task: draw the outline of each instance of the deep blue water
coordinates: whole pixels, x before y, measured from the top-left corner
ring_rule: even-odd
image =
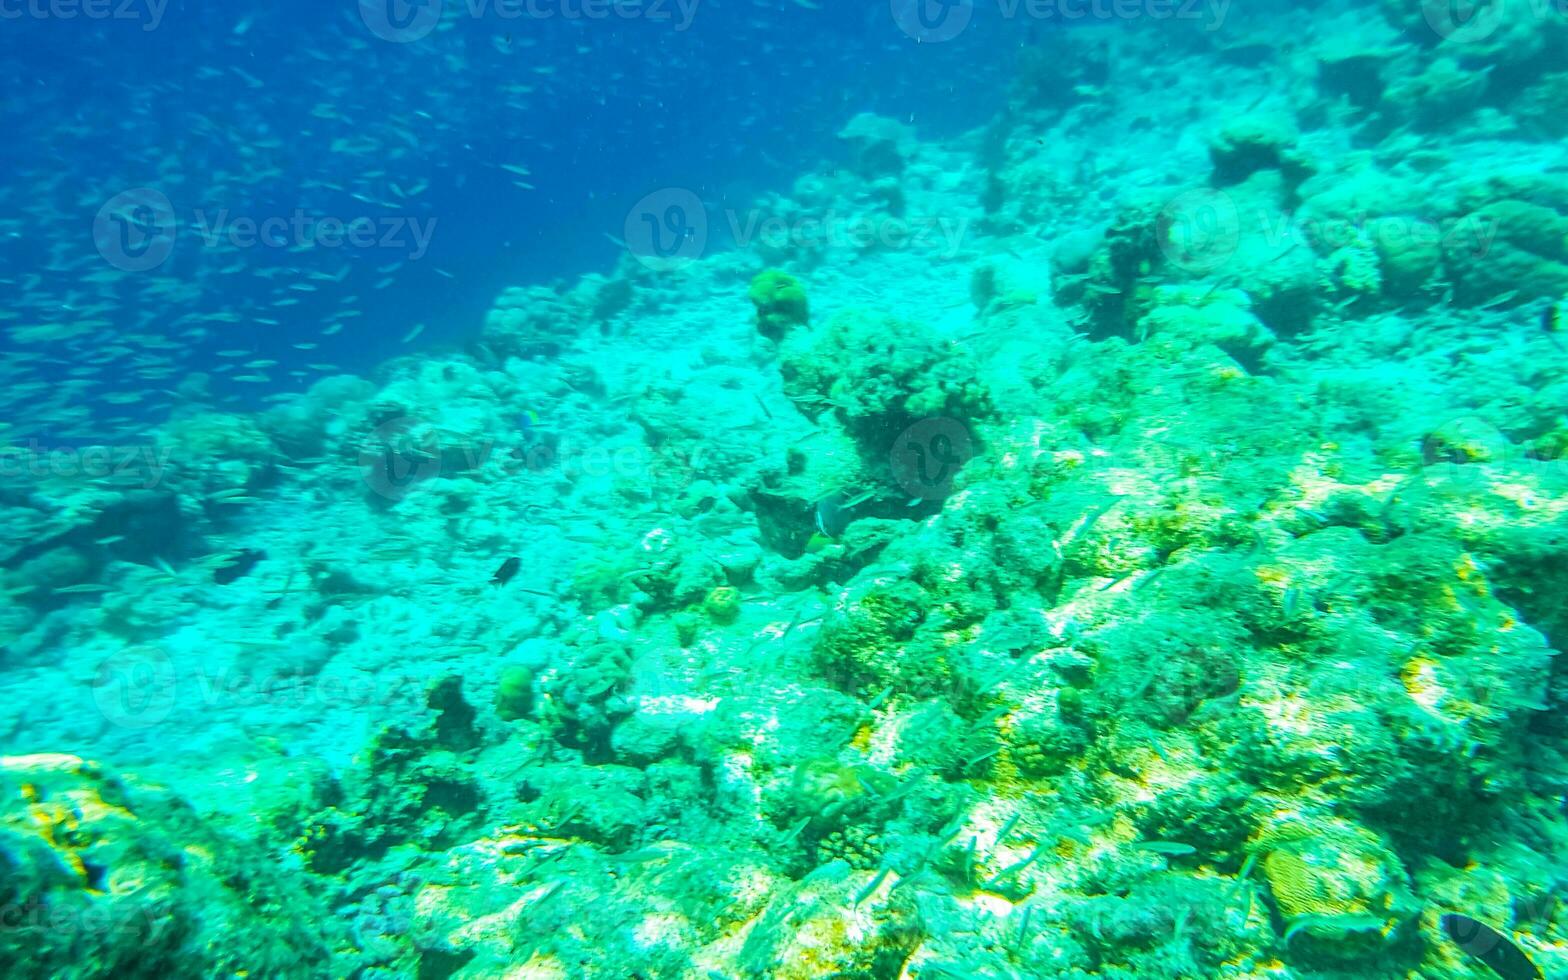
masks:
[[[6,217],[20,216],[25,228],[0,247],[0,277],[25,287],[23,322],[70,316],[94,295],[107,297],[115,330],[163,332],[179,342],[182,371],[208,370],[214,351],[242,349],[279,362],[271,385],[212,385],[213,394],[254,396],[290,386],[288,368],[323,361],[359,371],[408,348],[400,341],[415,324],[427,324],[420,343],[460,342],[474,331],[499,289],[612,268],[628,207],[649,191],[675,185],[727,207],[744,207],[761,190],[786,188],[795,175],[842,153],[834,134],[856,112],[874,111],[914,124],[923,135],[947,135],[975,126],[1003,105],[1012,56],[1039,23],[1024,25],[982,8],[963,36],[942,44],[917,44],[896,25],[887,1],[804,5],[707,1],[682,13],[585,20],[580,3],[540,3],[541,17],[472,16],[480,0],[446,0],[439,29],[419,40],[395,44],[373,35],[353,0],[288,0],[264,5],[108,0],[90,17],[64,0],[7,0],[0,24]],[[420,223],[429,230],[429,251],[414,262],[408,247],[318,248],[302,253],[254,246],[222,254],[185,233],[157,273],[202,286],[200,297],[146,296],[146,279],[83,286],[82,277],[105,270],[90,253],[93,215],[105,200],[133,186],[165,192],[182,221],[306,216]],[[232,310],[237,320],[196,337],[181,331],[182,316]],[[363,314],[339,335],[322,337],[321,324],[343,309]],[[313,272],[323,277],[292,293],[288,285]],[[359,153],[338,152],[343,141],[359,143]],[[527,166],[523,179],[499,165]],[[426,188],[405,199],[394,188]]]

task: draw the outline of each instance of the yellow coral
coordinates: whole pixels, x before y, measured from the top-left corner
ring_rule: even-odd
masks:
[[[712,590],[707,596],[704,602],[704,608],[710,618],[721,624],[732,624],[740,615],[742,598],[738,590],[728,586],[720,586]]]
[[[1313,935],[1343,939],[1347,932],[1364,933],[1372,925],[1374,934],[1385,933],[1390,925],[1409,914],[1411,902],[1398,860],[1375,834],[1350,822],[1334,818],[1317,818],[1281,813],[1260,834],[1254,845],[1267,853],[1260,866],[1283,919]]]
[[[1403,685],[1411,698],[1430,710],[1435,710],[1444,699],[1446,694],[1436,675],[1438,665],[1433,661],[1424,657],[1416,657],[1407,662],[1403,667],[1400,674]]]
[[[1264,860],[1264,872],[1281,913],[1287,920],[1300,916],[1362,914],[1369,910],[1365,896],[1358,894],[1352,878],[1342,873],[1354,869],[1341,866],[1320,867],[1306,857],[1293,851],[1275,851]]]
[[[874,727],[868,723],[860,726],[856,731],[850,742],[851,748],[858,752],[866,753],[870,750]]]

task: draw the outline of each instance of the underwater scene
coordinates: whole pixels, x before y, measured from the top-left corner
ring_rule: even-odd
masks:
[[[463,980],[934,980],[1039,978],[1521,980],[1568,977],[1568,470],[1568,0],[0,0],[0,978]]]

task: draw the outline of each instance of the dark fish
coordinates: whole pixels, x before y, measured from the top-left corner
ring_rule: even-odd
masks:
[[[850,510],[842,505],[843,501],[842,495],[835,494],[819,501],[814,509],[814,518],[816,527],[819,532],[829,538],[837,538],[846,530],[852,518]]]
[[[1441,926],[1447,937],[1472,956],[1484,963],[1505,980],[1544,980],[1543,973],[1511,939],[1486,924],[1465,915],[1452,913],[1441,916]]]
[[[837,538],[842,535],[854,518],[853,511],[876,495],[875,491],[866,491],[852,498],[846,498],[842,492],[832,494],[818,502],[815,508],[815,523],[819,532],[830,538]]]
[[[213,575],[214,580],[217,584],[224,585],[230,584],[249,573],[259,561],[263,560],[266,556],[265,552],[257,549],[243,549],[234,555],[229,563],[214,570]]]
[[[491,584],[498,586],[504,586],[515,577],[520,568],[520,559],[514,556],[504,561],[491,579]]]
[[[1563,336],[1567,333],[1568,317],[1564,311],[1568,304],[1568,300],[1551,303],[1543,310],[1541,324],[1549,340],[1560,350],[1568,350],[1564,343]]]

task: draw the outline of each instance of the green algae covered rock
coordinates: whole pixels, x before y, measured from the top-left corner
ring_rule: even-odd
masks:
[[[738,589],[728,586],[720,586],[710,591],[704,599],[702,607],[711,620],[717,623],[727,625],[735,622],[741,612],[742,597]]]
[[[1430,294],[1432,285],[1438,276],[1443,257],[1440,232],[1432,223],[1411,217],[1385,217],[1369,222],[1368,236],[1376,250],[1380,266],[1380,281],[1382,292],[1396,302],[1407,302]]]
[[[1084,715],[1083,696],[1078,690],[1065,684],[1042,693],[1023,708],[1009,716],[1004,727],[1004,735],[1010,759],[1022,778],[1031,779],[1062,775],[1089,747],[1093,734],[1092,726]]]
[[[908,685],[920,686],[939,676],[940,662],[934,657],[924,658],[913,655],[908,645],[926,614],[928,596],[912,582],[888,578],[861,582],[848,591],[825,626],[815,654],[818,669],[844,691],[872,694],[896,679]]]
[[[1167,202],[1156,196],[1148,196],[1123,206],[1102,233],[1088,241],[1068,242],[1066,250],[1059,250],[1053,268],[1053,290],[1059,304],[1081,304],[1092,320],[1097,336],[1133,336],[1136,322],[1148,308],[1152,278],[1164,267],[1173,238],[1183,232],[1183,221],[1161,217]]]
[[[1509,305],[1534,299],[1559,297],[1568,291],[1568,214],[1555,208],[1525,200],[1507,199],[1491,202],[1464,216],[1463,221],[1478,230],[1477,241],[1458,240],[1447,249],[1446,258],[1456,286],[1456,299],[1468,305],[1495,303]]]
[[[1290,184],[1295,186],[1312,174],[1313,168],[1301,156],[1298,149],[1300,134],[1289,118],[1273,114],[1251,114],[1229,120],[1210,142],[1209,149],[1214,169],[1214,180],[1218,186],[1227,186],[1241,182],[1260,170],[1279,170]]]
[[[1542,56],[1568,41],[1568,27],[1557,8],[1527,0],[1502,0],[1474,7],[1456,6],[1439,3],[1405,3],[1400,0],[1381,0],[1382,12],[1389,22],[1407,32],[1408,36],[1431,52],[1465,61],[1474,70],[1483,67],[1505,67],[1531,76],[1552,67],[1552,59]]]
[[[1173,188],[1162,192],[1141,191],[1119,209],[1096,246],[1087,251],[1077,247],[1053,269],[1053,285],[1058,303],[1079,305],[1088,316],[1092,338],[1139,338],[1138,324],[1156,304],[1156,290],[1163,285],[1217,278],[1222,286],[1244,290],[1259,320],[1278,333],[1296,332],[1308,326],[1317,307],[1317,259],[1312,240],[1286,219],[1294,210],[1299,185],[1307,171],[1250,170],[1248,176],[1224,187]]]
[[[513,721],[528,717],[533,709],[534,695],[533,691],[534,673],[528,666],[512,665],[503,670],[498,681],[494,702],[497,715],[504,721]]]
[[[386,725],[359,755],[324,802],[328,803],[306,822],[297,846],[313,870],[330,875],[378,861],[394,848],[440,849],[462,841],[478,826],[484,797],[467,762],[476,743],[473,709],[463,700],[459,679],[449,676],[433,683],[426,693],[426,717],[416,725]]]
[[[775,341],[781,340],[792,329],[809,325],[809,303],[804,288],[793,276],[778,270],[767,270],[754,277],[747,295],[757,310],[757,329],[762,336]]]
[[[1512,104],[1513,112],[1532,136],[1543,141],[1559,140],[1568,135],[1568,122],[1561,111],[1561,106],[1568,102],[1568,72],[1554,72],[1542,76],[1536,83],[1526,88]]]
[[[540,680],[540,719],[560,745],[582,751],[588,761],[607,761],[611,757],[610,740],[615,724],[633,711],[622,694],[630,679],[631,658],[627,650],[616,641],[590,642],[574,650],[570,665],[547,672]]]
[[[837,316],[824,327],[809,334],[797,334],[781,351],[781,366],[787,393],[812,416],[827,412],[835,416],[858,441],[884,436],[888,441],[875,443],[875,449],[886,455],[896,431],[920,419],[946,415],[964,422],[984,419],[990,412],[989,396],[976,376],[975,364],[924,325],[853,310]]]
[[[1418,128],[1431,130],[1451,126],[1467,112],[1481,105],[1490,87],[1490,75],[1469,69],[1452,57],[1441,55],[1433,58],[1414,71],[1395,75],[1384,90],[1384,103],[1393,116],[1410,120]]]
[[[1195,344],[1207,343],[1219,347],[1238,361],[1255,369],[1261,365],[1263,357],[1276,340],[1274,333],[1253,314],[1249,297],[1239,290],[1202,289],[1192,286],[1160,287],[1153,298],[1151,309],[1141,318],[1138,325],[1141,334],[1169,339],[1176,338]]]
[[[1185,977],[1224,975],[1225,963],[1251,944],[1242,938],[1250,931],[1227,899],[1226,883],[1200,877],[1168,873],[1158,876],[1128,872],[1117,884],[1116,893],[1071,900],[1061,918],[1062,926],[1070,930],[1083,948],[1081,963],[1090,964],[1113,962],[1117,965],[1105,969],[1081,968],[1082,972],[1041,974],[1080,977],[1154,978],[1174,980]]]
[[[345,938],[331,935],[327,910],[298,870],[287,867],[264,845],[223,835],[204,822],[186,803],[154,788],[130,788],[94,764],[66,755],[6,756],[0,763],[0,866],[5,872],[0,891],[8,918],[0,935],[0,968],[11,977],[158,975],[177,978],[247,975],[285,977],[318,977],[331,963],[335,944]]]
[[[532,767],[518,789],[520,796],[528,802],[520,818],[523,826],[541,835],[552,837],[576,837],[607,847],[623,847],[632,841],[646,824],[646,804],[643,799],[645,778],[640,770],[628,766],[605,765],[593,767],[553,766]]]
[[[692,719],[686,714],[673,712],[658,714],[647,711],[637,711],[618,723],[611,734],[611,746],[615,760],[620,763],[644,767],[677,757],[688,746],[701,740],[701,731],[693,725]]]

